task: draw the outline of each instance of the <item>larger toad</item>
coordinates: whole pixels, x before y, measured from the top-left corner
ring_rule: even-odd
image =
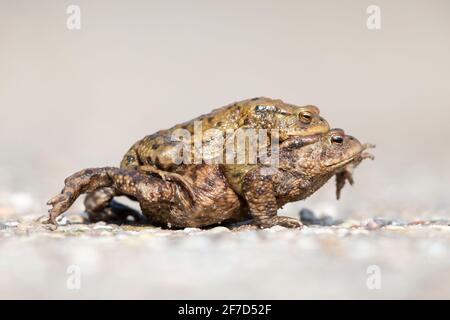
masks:
[[[281,100],[261,97],[241,101],[216,109],[209,113],[175,126],[166,130],[161,130],[136,142],[123,157],[120,167],[137,169],[142,166],[152,166],[162,170],[172,170],[179,165],[174,162],[176,143],[173,139],[177,130],[182,129],[187,130],[193,137],[197,125],[203,140],[203,149],[208,149],[208,144],[214,143],[206,139],[205,131],[213,128],[225,133],[228,130],[236,130],[240,128],[264,129],[268,130],[276,128],[279,132],[279,140],[284,141],[290,136],[305,136],[323,133],[329,131],[329,124],[319,114],[319,108],[311,105],[301,106],[285,103]]]
[[[161,130],[138,141],[130,148],[123,158],[120,165],[121,168],[137,169],[141,171],[160,175],[163,179],[176,180],[183,183],[182,179],[176,174],[171,173],[181,164],[178,162],[180,146],[176,138],[179,131],[184,130],[193,137],[201,134],[201,156],[200,163],[212,156],[206,151],[214,149],[215,140],[209,138],[205,133],[211,129],[215,129],[224,134],[228,131],[235,132],[239,129],[263,129],[267,130],[276,129],[278,133],[278,137],[281,142],[292,136],[305,136],[329,132],[329,126],[326,120],[319,115],[319,109],[313,105],[299,106],[283,102],[282,100],[260,97],[241,101],[216,109],[211,112],[166,130]],[[183,163],[197,163],[193,152],[188,157],[184,156]],[[194,139],[190,139],[189,143],[194,145]],[[192,145],[191,150],[195,150],[196,146]]]

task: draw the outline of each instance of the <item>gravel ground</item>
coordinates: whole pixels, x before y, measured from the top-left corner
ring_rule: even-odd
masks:
[[[39,222],[39,216],[29,215],[16,219],[5,219],[0,222],[0,298],[42,298],[46,299],[107,298],[214,299],[218,298],[277,299],[342,298],[370,299],[391,298],[450,298],[450,220],[413,221],[409,222],[380,219],[334,221],[330,218],[317,219],[311,212],[304,210],[301,214],[303,222],[309,224],[301,230],[290,230],[280,227],[262,230],[247,226],[217,227],[207,230],[191,228],[176,231],[130,224],[121,226],[103,223],[87,224],[81,215],[69,215],[56,230]]]

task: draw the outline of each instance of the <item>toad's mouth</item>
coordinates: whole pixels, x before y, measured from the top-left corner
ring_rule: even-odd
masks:
[[[359,152],[348,158],[338,162],[331,164],[325,166],[329,168],[343,166],[345,165],[356,160],[357,161],[361,161],[365,159],[369,159],[374,160],[375,158],[372,154],[364,150],[377,147],[373,144],[367,143],[362,146],[362,148]]]
[[[349,158],[338,162],[326,165],[326,167],[330,168],[331,167],[337,167],[345,165],[355,160],[358,156],[362,155],[362,151]]]

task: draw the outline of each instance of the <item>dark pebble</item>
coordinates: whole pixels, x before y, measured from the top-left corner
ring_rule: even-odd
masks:
[[[390,225],[394,222],[393,221],[382,218],[374,218],[373,221],[378,227],[383,227],[389,225]]]
[[[314,214],[314,212],[308,209],[304,208],[302,209],[301,209],[299,213],[300,217],[300,219],[303,223],[308,222],[314,221],[317,220],[317,219]]]
[[[332,218],[328,216],[326,216],[322,218],[317,218],[314,213],[314,212],[308,209],[304,208],[304,209],[300,210],[299,214],[301,222],[306,225],[313,225],[330,226],[335,225],[340,223],[340,221],[335,220]]]

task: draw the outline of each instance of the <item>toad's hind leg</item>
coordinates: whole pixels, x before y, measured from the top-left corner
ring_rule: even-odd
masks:
[[[60,194],[48,201],[48,205],[51,205],[49,222],[55,223],[58,216],[66,211],[81,194],[89,193],[101,188],[106,187],[114,189],[116,193],[130,196],[136,198],[139,202],[154,203],[161,201],[174,202],[174,199],[179,202],[187,201],[189,195],[179,188],[177,184],[143,174],[135,170],[122,169],[109,167],[88,169],[76,173],[65,180],[65,186]],[[183,205],[183,203],[178,204]]]
[[[88,215],[91,222],[104,221],[118,223],[126,222],[128,217],[133,217],[134,221],[141,222],[145,222],[146,220],[142,214],[135,210],[112,199],[116,196],[120,196],[122,194],[117,193],[116,189],[109,187],[104,187],[87,194],[84,202],[85,206],[85,210]]]

